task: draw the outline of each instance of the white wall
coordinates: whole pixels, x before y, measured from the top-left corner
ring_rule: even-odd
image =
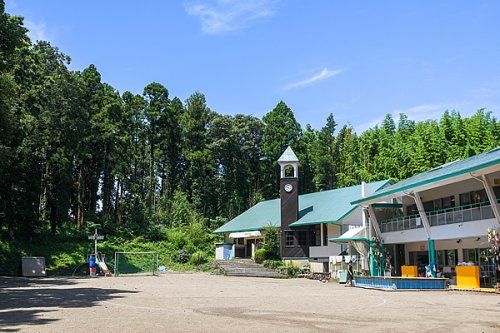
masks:
[[[329,242],[330,244],[327,246],[312,246],[308,249],[310,250],[309,257],[313,258],[334,256],[339,255],[340,251],[341,253],[341,248],[340,244]]]

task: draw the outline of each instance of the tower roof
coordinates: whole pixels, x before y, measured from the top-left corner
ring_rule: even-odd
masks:
[[[277,162],[280,163],[285,163],[289,162],[291,163],[295,162],[299,162],[299,161],[296,155],[293,151],[289,145],[279,158]]]

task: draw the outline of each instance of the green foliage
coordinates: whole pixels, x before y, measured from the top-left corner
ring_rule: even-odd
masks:
[[[184,227],[190,225],[197,218],[197,214],[193,207],[188,200],[187,195],[180,191],[176,191],[173,198],[171,206],[171,211],[172,211],[170,223],[172,227]]]
[[[280,260],[270,259],[266,259],[268,260],[264,260],[262,264],[263,264],[264,267],[271,269],[277,269],[282,266],[283,266],[283,262]]]
[[[208,260],[208,259],[205,253],[201,251],[196,251],[198,252],[193,253],[190,259],[190,263],[197,266],[201,265],[207,262]]]
[[[264,259],[279,259],[280,255],[280,228],[271,226],[269,226],[263,229],[264,238],[261,244],[261,248],[265,251]]]
[[[290,264],[284,264],[279,267],[278,266],[278,271],[282,274],[289,278],[297,278],[301,270],[300,269],[300,268]]]
[[[263,263],[263,262],[266,258],[266,250],[264,249],[259,249],[255,251],[254,260],[257,263]]]
[[[175,262],[185,264],[183,263],[187,263],[190,259],[191,256],[189,252],[185,250],[179,250],[172,257]]]
[[[263,261],[263,266],[267,268],[277,270],[283,275],[289,278],[294,278],[298,277],[298,276],[301,271],[301,269],[291,264],[287,264],[280,260],[272,259],[268,259]]]

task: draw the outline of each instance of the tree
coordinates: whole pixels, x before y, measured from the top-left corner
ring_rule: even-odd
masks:
[[[263,117],[263,121],[265,125],[264,130],[264,138],[262,146],[264,157],[262,165],[263,169],[262,186],[262,190],[264,197],[269,198],[277,196],[279,188],[279,177],[277,160],[289,144],[293,149],[297,150],[302,132],[300,124],[296,120],[292,110],[281,100],[275,108]]]
[[[324,127],[318,132],[316,141],[312,146],[312,160],[311,162],[314,174],[314,185],[317,190],[326,190],[334,188],[336,184],[336,176],[338,164],[338,157],[335,142],[335,135],[336,124],[333,115],[330,114]]]

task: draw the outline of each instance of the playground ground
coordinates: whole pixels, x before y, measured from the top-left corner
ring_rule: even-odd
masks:
[[[157,276],[82,279],[53,278],[39,279],[0,278],[0,332],[188,332],[246,332],[319,332],[323,331],[346,332],[381,332],[394,331],[417,332],[500,332],[500,295],[455,291],[388,292],[344,287],[337,284],[301,279],[281,280],[216,276],[204,273],[182,274],[171,273]]]

